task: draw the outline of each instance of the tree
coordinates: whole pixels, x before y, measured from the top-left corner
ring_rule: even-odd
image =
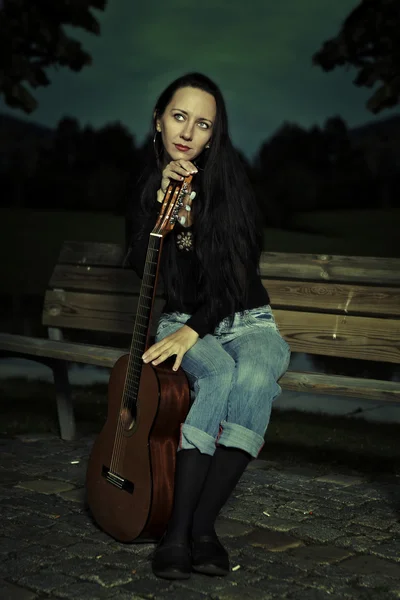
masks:
[[[368,100],[366,106],[374,114],[400,103],[400,0],[363,0],[360,4],[355,8],[345,20],[339,33],[336,37],[325,42],[320,50],[313,57],[313,64],[320,66],[325,71],[330,71],[339,66],[351,66],[356,68],[358,73],[353,83],[358,86],[372,88],[377,84],[381,84]]]
[[[46,73],[48,67],[66,67],[77,72],[92,62],[91,56],[83,49],[81,43],[67,35],[64,30],[64,26],[78,27],[96,35],[100,32],[100,25],[91,12],[92,8],[104,10],[108,0],[2,0],[0,7],[0,92],[9,106],[21,109],[30,114],[37,106],[37,102],[26,86],[27,83],[31,88],[48,85],[50,81]]]

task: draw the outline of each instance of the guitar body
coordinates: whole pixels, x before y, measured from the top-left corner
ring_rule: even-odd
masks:
[[[129,360],[129,355],[124,355],[117,361],[111,373],[108,392],[108,413],[105,425],[95,441],[89,458],[86,483],[88,504],[94,518],[100,527],[111,536],[121,542],[158,540],[164,531],[172,510],[175,462],[180,433],[180,424],[184,422],[189,408],[190,394],[185,372],[180,368],[176,373],[171,369],[172,358],[155,367],[149,364],[143,364],[138,391],[135,420],[127,419],[121,428],[120,412]]]

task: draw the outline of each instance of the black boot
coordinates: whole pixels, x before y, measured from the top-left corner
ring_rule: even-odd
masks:
[[[167,579],[186,579],[190,577],[191,565],[190,539],[193,516],[212,458],[210,455],[200,453],[197,449],[190,449],[177,452],[173,508],[166,532],[154,553],[152,561],[152,570],[155,575]]]
[[[219,513],[231,494],[251,459],[250,455],[239,449],[220,446],[216,449],[194,516],[192,530],[192,567],[194,571],[209,575],[227,575],[230,569],[228,553],[219,540],[214,528],[215,521]]]

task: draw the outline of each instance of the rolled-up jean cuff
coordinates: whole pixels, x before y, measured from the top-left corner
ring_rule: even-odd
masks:
[[[251,430],[238,424],[224,421],[222,421],[221,426],[222,431],[217,440],[217,445],[222,445],[228,447],[234,447],[245,451],[253,457],[256,458],[264,445],[264,438]]]
[[[181,426],[180,440],[178,450],[197,448],[201,453],[211,455],[215,454],[216,447],[215,438],[214,438],[205,432],[197,428],[184,423]]]

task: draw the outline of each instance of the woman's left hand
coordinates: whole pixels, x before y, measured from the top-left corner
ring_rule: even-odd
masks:
[[[199,337],[197,333],[187,325],[183,325],[180,329],[164,338],[164,339],[148,348],[142,357],[143,361],[146,363],[150,362],[154,365],[157,365],[164,361],[171,356],[176,355],[176,359],[173,368],[175,371],[180,367],[184,354],[195,344]]]

